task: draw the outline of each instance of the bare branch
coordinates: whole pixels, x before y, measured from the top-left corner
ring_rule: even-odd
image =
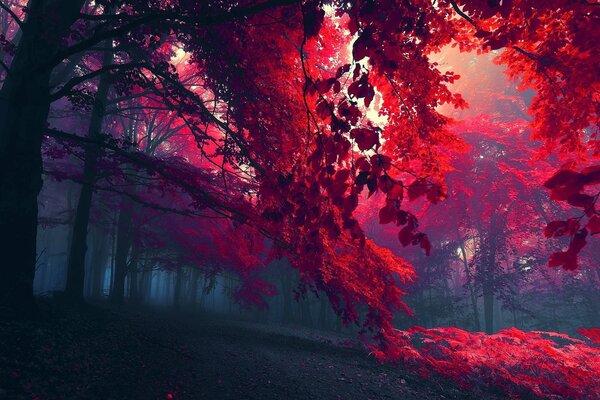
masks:
[[[0,1],[0,7],[6,11],[14,20],[21,29],[23,29],[23,21],[11,10],[9,6],[5,5],[4,3]]]
[[[73,78],[66,83],[61,89],[52,94],[51,94],[50,98],[52,102],[57,100],[69,94],[72,89],[76,86],[86,81],[94,78],[100,75],[108,72],[114,70],[132,69],[141,67],[144,65],[141,63],[129,63],[125,64],[116,64],[104,66],[103,67],[88,74],[81,76]]]
[[[450,3],[455,11],[460,16],[476,28],[478,28],[470,16],[463,12],[454,0],[450,0]]]

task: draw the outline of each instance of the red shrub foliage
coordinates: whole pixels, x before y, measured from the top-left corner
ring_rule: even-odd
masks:
[[[397,331],[396,347],[392,347],[384,351],[373,349],[374,355],[381,360],[405,363],[412,366],[425,375],[434,372],[458,382],[466,387],[472,387],[482,385],[498,387],[512,398],[521,398],[529,396],[551,399],[600,399],[600,329],[596,328],[579,330],[591,340],[575,339],[565,334],[538,331],[526,332],[513,328],[491,335],[478,332],[473,333],[450,327],[430,329],[414,327],[407,331]]]

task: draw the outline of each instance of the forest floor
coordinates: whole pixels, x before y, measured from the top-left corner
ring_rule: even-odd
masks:
[[[499,399],[505,397],[490,391],[467,391],[442,378],[422,378],[397,366],[381,365],[358,344],[342,336],[303,329],[276,327],[246,322],[162,312],[128,311],[90,307],[85,310],[66,309],[50,302],[45,305],[43,321],[0,322],[0,400],[87,399],[117,400],[190,399],[291,399],[407,399]]]

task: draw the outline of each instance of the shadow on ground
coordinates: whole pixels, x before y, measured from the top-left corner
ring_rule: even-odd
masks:
[[[396,366],[381,365],[362,348],[343,337],[323,334],[308,330],[268,326],[196,315],[171,315],[163,312],[133,311],[118,311],[93,307],[85,309],[56,309],[56,305],[45,304],[47,319],[39,321],[0,322],[0,400],[87,399],[117,400],[188,399],[291,399],[347,399],[351,400],[384,399],[495,399],[503,397],[495,393],[470,392],[440,378],[421,378]]]

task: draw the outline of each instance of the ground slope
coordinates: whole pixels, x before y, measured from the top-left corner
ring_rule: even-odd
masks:
[[[362,349],[334,336],[327,336],[304,330],[271,327],[204,317],[101,310],[95,308],[84,311],[62,310],[45,313],[53,316],[37,322],[0,322],[0,399],[100,399],[104,400],[145,399],[366,399],[488,399],[501,398],[491,393],[469,393],[442,379],[420,378],[397,367],[380,365]]]

